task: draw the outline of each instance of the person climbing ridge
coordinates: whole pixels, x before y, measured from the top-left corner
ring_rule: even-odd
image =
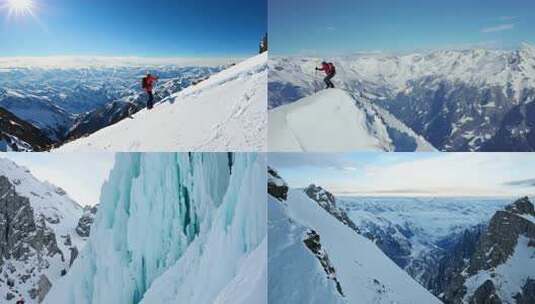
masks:
[[[320,68],[316,67],[317,72],[318,71],[324,71],[326,75],[324,79],[324,81],[327,86],[327,88],[335,88],[335,87],[331,80],[336,74],[336,69],[333,63],[330,62],[328,63],[324,61],[321,63],[322,67]]]
[[[154,84],[158,79],[159,78],[154,76],[149,73],[147,73],[147,74],[142,80],[142,87],[147,93],[148,95],[147,108],[152,110],[154,101],[153,90],[153,86]]]

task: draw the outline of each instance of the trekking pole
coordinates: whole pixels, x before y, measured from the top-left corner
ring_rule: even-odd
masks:
[[[316,95],[318,87],[317,84],[317,67],[315,68],[314,79],[314,92]]]

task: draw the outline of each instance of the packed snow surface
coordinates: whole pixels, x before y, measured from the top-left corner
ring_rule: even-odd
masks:
[[[338,89],[328,89],[304,98],[296,102],[275,108],[269,112],[268,144],[271,151],[306,151],[323,152],[363,150],[376,151],[396,151],[396,144],[389,134],[389,127],[399,129],[398,132],[406,132],[408,137],[414,142],[413,150],[433,150],[432,146],[407,129],[402,130],[403,126],[400,122],[395,128],[393,124],[387,125],[387,123],[396,120],[391,117],[387,122],[370,106],[359,103],[345,91]]]
[[[86,247],[63,280],[59,281],[45,299],[44,303],[57,304],[156,303],[163,304],[186,303],[210,304],[215,303],[263,304],[267,301],[265,288],[267,277],[265,267],[266,251],[266,232],[265,221],[267,210],[265,199],[266,164],[264,155],[251,153],[238,154],[218,153],[197,154],[151,153],[138,154],[128,153],[118,155],[108,182],[103,187],[101,204]]]
[[[294,189],[289,191],[287,201],[282,203],[272,198],[269,199],[269,245],[269,303],[411,303],[441,303],[437,299],[396,265],[370,240],[358,234],[326,211],[308,197],[302,190]],[[318,261],[314,262],[315,256],[303,245],[304,233],[308,230],[314,230],[320,237],[321,245],[335,270],[335,275],[341,286],[344,296],[340,295]]]
[[[187,88],[157,103],[152,111],[145,109],[128,118],[88,136],[66,144],[57,150],[62,151],[262,151],[266,150],[267,104],[267,54],[260,54],[221,72],[198,84]]]

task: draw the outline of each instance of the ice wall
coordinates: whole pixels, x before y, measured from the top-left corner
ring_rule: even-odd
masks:
[[[250,267],[250,259],[262,259],[263,241],[266,235],[265,159],[262,154],[192,153],[119,153],[117,157],[115,166],[103,188],[100,208],[87,245],[65,278],[56,284],[47,297],[45,303],[91,304],[96,303],[212,303],[222,291],[227,291],[244,272],[244,267]],[[265,274],[261,274],[259,279],[252,279],[249,284],[265,285]],[[250,295],[260,303],[265,303],[265,295]],[[253,287],[240,292],[252,292]],[[258,272],[250,274],[258,276]]]

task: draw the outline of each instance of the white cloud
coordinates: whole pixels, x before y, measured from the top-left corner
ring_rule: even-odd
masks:
[[[333,168],[348,171],[354,171],[357,169],[355,163],[347,158],[344,154],[328,153],[270,153],[268,156],[268,164],[276,168],[292,168],[310,166],[308,167],[327,168]]]
[[[503,24],[495,26],[483,28],[481,31],[483,33],[490,33],[497,32],[514,29],[515,25],[514,23],[510,23],[508,24]]]
[[[454,153],[450,154],[442,154],[437,157],[404,161],[394,164],[365,166],[363,176],[358,183],[351,180],[328,185],[330,190],[338,194],[369,195],[397,195],[416,196],[420,195],[447,196],[510,196],[529,195],[535,193],[535,188],[529,184],[518,185],[518,180],[529,180],[535,177],[535,155],[519,153],[504,154],[482,153]]]
[[[503,21],[507,21],[514,20],[518,18],[518,16],[502,16],[498,18],[499,20]]]

